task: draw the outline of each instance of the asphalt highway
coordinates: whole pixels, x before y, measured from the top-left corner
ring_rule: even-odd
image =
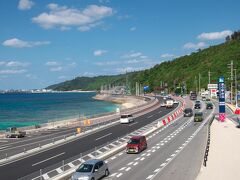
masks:
[[[4,159],[7,155],[8,157],[20,153],[24,151],[28,151],[35,148],[39,147],[39,145],[44,146],[42,145],[51,144],[57,141],[74,135],[76,131],[76,127],[80,126],[76,124],[73,125],[69,125],[66,127],[57,128],[41,130],[37,132],[34,132],[30,134],[23,138],[14,138],[0,139],[0,159]],[[83,131],[94,128],[95,127],[100,125],[104,125],[110,122],[116,121],[119,119],[118,115],[111,115],[113,116],[109,116],[106,118],[111,120],[110,121],[101,123],[87,127],[81,127]],[[145,111],[151,111],[159,105],[160,104],[157,104],[145,109]],[[133,115],[138,116],[138,115],[140,111],[135,113],[133,113]]]
[[[153,111],[145,114],[139,117],[135,118],[135,122],[130,125],[116,124],[117,125],[102,130],[95,133],[60,146],[53,149],[47,150],[38,154],[24,158],[15,162],[2,166],[0,168],[1,179],[14,180],[45,168],[61,162],[72,157],[80,155],[80,153],[86,152],[113,140],[118,138],[142,127],[165,115],[174,109],[167,109],[163,107],[159,107]]]
[[[181,118],[163,130],[164,129],[159,130],[152,138],[148,139],[148,148],[139,154],[126,154],[124,151],[107,160],[109,167],[111,173],[109,177],[103,178],[109,180],[115,179],[124,180],[128,179],[135,180],[153,179],[157,180],[159,179],[190,180],[194,180],[198,174],[199,171],[202,164],[205,149],[206,145],[207,129],[206,123],[197,135],[193,136],[193,135],[202,123],[197,122],[193,122],[193,117],[181,117]],[[203,107],[200,111],[204,111],[204,116],[205,118],[209,117],[213,114],[213,110],[205,110],[204,102],[202,102]],[[192,136],[191,141],[188,139]],[[190,141],[187,144],[186,141]]]

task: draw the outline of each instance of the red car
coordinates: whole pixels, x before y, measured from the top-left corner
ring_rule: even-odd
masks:
[[[146,137],[144,136],[134,136],[132,137],[131,137],[127,144],[126,149],[126,153],[139,153],[145,149],[147,148],[147,144]]]

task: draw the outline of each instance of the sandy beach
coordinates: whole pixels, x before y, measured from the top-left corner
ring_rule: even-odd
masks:
[[[93,97],[94,99],[99,100],[109,101],[117,104],[120,104],[120,108],[123,109],[131,108],[145,104],[147,102],[143,99],[145,98],[133,96],[114,96],[107,94],[98,94],[94,97]]]

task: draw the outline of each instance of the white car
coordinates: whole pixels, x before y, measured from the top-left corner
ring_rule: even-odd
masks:
[[[175,104],[178,104],[179,102],[175,100],[174,101],[173,103]]]
[[[165,107],[166,105],[164,102],[160,104],[161,107]]]
[[[133,118],[134,117],[130,114],[125,114],[121,115],[120,119],[120,123],[123,124],[130,123],[134,121]]]

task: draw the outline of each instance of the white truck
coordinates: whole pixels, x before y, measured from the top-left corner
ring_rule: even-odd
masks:
[[[21,138],[26,136],[26,132],[24,131],[20,131],[16,129],[18,128],[15,127],[11,127],[7,129],[5,134],[6,138]]]
[[[166,99],[166,108],[172,108],[174,104],[174,101],[172,99],[168,99],[167,101]]]

